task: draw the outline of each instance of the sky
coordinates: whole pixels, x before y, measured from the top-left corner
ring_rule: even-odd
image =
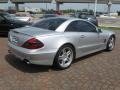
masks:
[[[94,4],[88,4],[90,5],[83,3],[65,3],[61,5],[60,8],[60,9],[64,10],[65,9],[73,9],[77,10],[84,9],[89,9],[87,8],[94,10]],[[56,4],[54,3],[46,3],[48,4],[44,3],[27,3],[20,6],[25,7],[31,7],[32,6],[34,8],[41,8],[46,9],[47,6],[47,9],[55,9],[56,8]],[[106,12],[107,12],[107,5],[105,4],[98,4],[97,7],[97,11]],[[113,12],[120,11],[120,4],[113,4],[111,8],[111,12]],[[9,5],[10,6],[14,6],[14,4],[11,4],[10,2],[8,3],[4,3],[0,4],[0,9],[7,9]]]

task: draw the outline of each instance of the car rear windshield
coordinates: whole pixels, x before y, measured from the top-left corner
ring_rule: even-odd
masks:
[[[31,26],[36,27],[46,29],[55,31],[62,23],[66,21],[66,19],[62,18],[56,18],[54,19],[45,19],[34,24]]]

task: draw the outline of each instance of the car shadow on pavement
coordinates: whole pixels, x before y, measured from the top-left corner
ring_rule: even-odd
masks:
[[[87,58],[97,55],[101,53],[105,52],[105,50],[101,50],[103,51],[99,51],[85,56],[75,59],[72,63],[71,68],[72,66],[72,65],[83,60],[87,60]],[[53,70],[57,71],[61,71],[61,69],[53,68]],[[68,68],[67,67],[67,69],[68,69]],[[64,69],[63,68],[63,70],[64,70]]]
[[[49,70],[58,71],[62,71],[60,69],[54,68],[51,66],[37,65],[30,64],[26,64],[26,63],[20,60],[14,56],[10,54],[9,54],[5,56],[5,60],[12,66],[17,69],[23,72],[32,73],[46,72],[49,72]],[[100,52],[93,53],[83,57],[75,59],[72,64],[73,64],[86,59],[93,56],[97,55],[105,51],[98,51]]]
[[[5,60],[12,66],[17,69],[23,72],[32,73],[46,72],[50,72],[49,71],[51,68],[51,66],[43,66],[39,65],[27,64],[24,62],[20,60],[14,56],[10,54],[9,54],[5,56]]]
[[[99,54],[105,52],[105,50],[101,50],[103,51],[100,51],[93,53],[87,55],[76,59],[76,60],[73,61],[73,64],[86,59],[88,58]]]

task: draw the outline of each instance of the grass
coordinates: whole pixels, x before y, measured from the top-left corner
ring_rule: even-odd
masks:
[[[114,30],[120,30],[120,27],[99,27],[103,29]]]

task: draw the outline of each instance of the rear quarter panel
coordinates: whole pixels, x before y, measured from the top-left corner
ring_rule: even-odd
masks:
[[[42,42],[44,43],[44,47],[42,48],[46,51],[47,50],[53,50],[51,49],[56,50],[56,53],[58,51],[60,47],[67,43],[68,43],[72,44],[75,48],[76,50],[79,42],[77,33],[67,32],[60,32],[60,33],[52,35],[50,35],[36,36],[37,40],[38,39]]]

